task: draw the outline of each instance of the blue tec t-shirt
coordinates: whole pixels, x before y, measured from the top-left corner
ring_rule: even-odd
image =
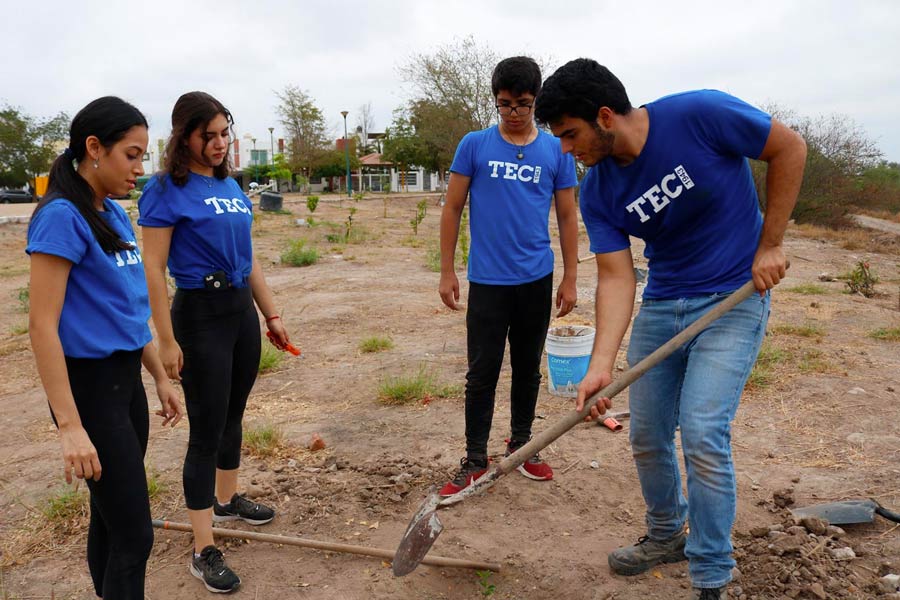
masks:
[[[174,184],[169,175],[153,177],[144,188],[139,203],[139,225],[147,227],[173,227],[168,260],[168,268],[178,287],[185,289],[199,289],[204,287],[204,276],[217,271],[224,271],[233,287],[247,287],[252,267],[252,244],[251,240],[252,204],[233,178],[220,179],[190,173],[186,184],[181,187]]]
[[[515,285],[534,281],[554,272],[554,257],[550,244],[548,221],[553,193],[558,190],[575,187],[577,181],[572,156],[562,153],[559,140],[540,130],[535,140],[522,148],[504,140],[497,125],[484,130],[468,133],[459,144],[450,171],[472,178],[469,189],[471,243],[468,266],[468,280],[478,283],[500,285]],[[523,159],[516,158],[521,149]]]
[[[669,298],[690,297],[734,290],[751,278],[751,268],[763,225],[748,159],[760,156],[770,133],[771,116],[728,94],[713,90],[700,90],[668,96],[646,105],[649,117],[649,132],[644,148],[632,163],[622,167],[609,157],[591,168],[581,183],[580,207],[593,253],[606,253],[629,248],[629,235],[645,240],[649,271],[644,298]]]
[[[30,222],[26,252],[58,256],[72,263],[67,283],[58,331],[64,354],[74,358],[104,358],[117,351],[133,351],[143,348],[152,338],[148,323],[150,312],[148,294],[141,255],[136,243],[134,231],[127,214],[116,202],[107,199],[100,214],[119,235],[121,239],[134,245],[134,249],[107,253],[101,248],[87,222],[72,202],[57,198],[41,208]]]

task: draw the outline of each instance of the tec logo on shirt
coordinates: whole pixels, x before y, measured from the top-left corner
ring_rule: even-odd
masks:
[[[135,240],[131,240],[126,242],[132,246],[131,250],[122,250],[114,252],[114,255],[117,267],[123,267],[127,265],[134,265],[142,263],[142,258],[137,244]]]
[[[206,205],[214,207],[215,211],[215,214],[234,213],[241,212],[239,213],[251,214],[251,210],[246,205],[242,199],[238,198],[227,199],[223,198],[211,197],[204,200]]]
[[[690,189],[694,187],[694,183],[683,166],[679,165],[670,173],[666,174],[658,185],[654,185],[636,199],[625,206],[626,210],[630,213],[637,213],[642,224],[651,218],[649,212],[658,213],[674,199],[681,195],[684,189]],[[681,182],[674,185],[677,180]],[[649,201],[649,206],[644,205]]]
[[[490,160],[487,165],[492,169],[490,177],[495,178],[500,178],[508,180],[517,180],[523,182],[531,182],[535,184],[539,183],[541,172],[541,166],[521,165],[517,163],[513,163],[502,161]]]

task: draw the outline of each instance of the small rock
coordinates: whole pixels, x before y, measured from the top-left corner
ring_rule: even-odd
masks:
[[[859,395],[866,394],[866,392],[863,388],[859,387],[855,387],[847,391],[848,394],[853,395]]]
[[[318,433],[314,433],[311,438],[307,446],[313,452],[324,449],[326,445],[323,439],[319,435]]]
[[[889,574],[880,578],[879,583],[881,590],[885,593],[890,593],[898,591],[900,588],[900,575],[894,574]]]
[[[887,386],[886,391],[890,392],[894,392],[895,390],[895,388],[891,386]]]
[[[817,582],[810,585],[808,589],[809,593],[822,600],[827,600],[828,597],[823,587],[820,583]]]
[[[846,532],[840,527],[831,525],[827,525],[825,534],[830,536],[836,539],[840,539],[846,535]]]
[[[825,535],[827,531],[828,523],[823,519],[813,516],[802,518],[801,525],[811,533],[818,535]]]
[[[750,529],[750,535],[757,538],[765,537],[769,532],[769,528],[764,526],[756,527]]]
[[[290,468],[295,468],[297,465],[298,464],[296,460],[294,459],[289,459],[287,465]]]
[[[789,535],[804,536],[807,534],[806,528],[798,525],[788,527],[786,531]]]
[[[595,469],[599,469],[599,465],[600,466],[598,461],[595,460],[590,462],[590,468]]]
[[[835,561],[848,561],[854,559],[856,555],[852,548],[847,547],[845,548],[832,548],[828,549],[829,553]]]
[[[796,477],[794,477],[791,479],[792,483],[799,483],[800,479],[800,477],[798,476]]]
[[[794,491],[791,487],[777,490],[773,494],[773,501],[776,506],[783,508],[794,504],[795,500],[793,495]]]
[[[258,498],[264,496],[266,492],[262,487],[258,485],[251,484],[248,485],[245,493],[248,498],[253,499]]]
[[[818,302],[814,301],[810,303],[810,307],[813,308],[817,308],[820,306]]]
[[[741,580],[742,574],[740,570],[736,567],[734,567],[731,572],[733,582],[738,582]],[[738,592],[737,595],[741,595]]]
[[[769,532],[783,532],[785,528],[784,529],[784,525],[780,524],[773,524],[768,527]]]
[[[274,473],[279,473],[283,472],[284,468],[285,468],[284,465],[277,465],[272,469]]]

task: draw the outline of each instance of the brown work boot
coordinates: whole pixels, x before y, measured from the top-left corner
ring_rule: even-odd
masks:
[[[608,563],[613,572],[622,575],[637,575],[660,563],[672,563],[686,560],[684,549],[687,535],[682,531],[667,540],[659,541],[653,540],[646,536],[639,538],[638,543],[632,546],[620,548],[608,554]]]

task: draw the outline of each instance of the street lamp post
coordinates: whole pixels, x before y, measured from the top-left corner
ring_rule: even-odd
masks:
[[[272,156],[271,161],[272,159],[272,165],[274,168],[274,151],[273,132],[274,128],[272,127],[268,127],[268,130],[270,134],[270,147]]]
[[[346,165],[347,181],[347,192],[348,198],[352,196],[352,183],[350,170],[349,149],[349,145],[347,135],[347,120],[348,111],[341,111],[344,121],[344,130],[345,128],[344,140]]]

